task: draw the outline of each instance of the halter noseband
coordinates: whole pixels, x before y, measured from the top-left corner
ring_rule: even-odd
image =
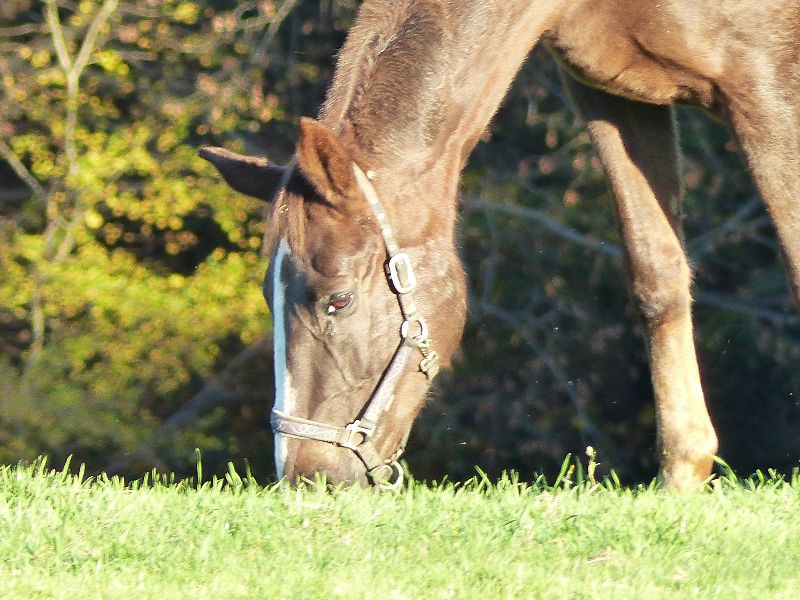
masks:
[[[414,350],[419,350],[423,357],[419,364],[419,370],[431,381],[439,371],[439,357],[433,349],[426,322],[419,314],[412,293],[416,285],[416,281],[409,255],[401,250],[390,224],[388,217],[368,176],[354,162],[353,170],[360,188],[370,205],[378,221],[381,231],[388,258],[385,268],[390,286],[398,300],[403,318],[399,331],[400,339],[398,346],[380,381],[356,419],[343,427],[297,417],[272,409],[271,425],[274,432],[284,436],[326,442],[352,450],[365,466],[367,476],[371,483],[383,489],[396,489],[403,483],[403,472],[398,460],[403,449],[402,444],[392,457],[383,460],[371,439],[383,414],[389,410],[394,399],[394,392]],[[412,331],[415,326],[419,332]]]

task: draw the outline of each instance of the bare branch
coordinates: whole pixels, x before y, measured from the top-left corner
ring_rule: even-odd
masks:
[[[716,308],[720,308],[755,319],[770,322],[772,325],[780,327],[790,325],[796,325],[800,319],[795,315],[765,308],[750,305],[736,298],[718,293],[701,290],[695,290],[692,295],[696,304],[711,306]]]
[[[531,221],[566,240],[615,258],[621,257],[622,251],[620,247],[577,232],[558,223],[542,211],[534,209],[469,197],[464,197],[462,202],[466,207],[498,212]],[[690,241],[687,246],[694,249],[691,255],[693,259],[700,257],[718,245],[726,236],[739,231],[747,231],[761,226],[768,221],[767,217],[760,217],[744,222],[757,208],[760,203],[759,197],[754,197],[722,225],[709,232]],[[730,297],[702,290],[694,290],[693,295],[696,304],[722,308],[748,317],[770,322],[776,326],[794,324],[798,319],[792,315],[759,307],[755,307]]]
[[[46,16],[57,57],[62,70],[66,73],[72,68],[72,61],[66,46],[63,28],[61,24],[58,12],[57,0],[46,0]]]
[[[32,33],[37,33],[42,32],[43,28],[40,24],[25,24],[17,26],[0,28],[0,37],[14,37],[28,35]]]
[[[280,7],[274,16],[258,48],[257,53],[261,54],[265,53],[267,48],[275,37],[281,25],[286,18],[297,4],[297,0],[284,0]]]
[[[76,215],[69,223],[66,233],[52,259],[52,264],[62,264],[67,258],[75,245],[75,229],[76,225],[83,216],[83,211],[76,211]]]
[[[42,296],[42,289],[43,285],[41,273],[37,269],[34,275],[34,285],[33,294],[31,300],[31,331],[32,339],[30,349],[30,357],[27,365],[29,367],[39,360],[44,345],[44,341],[46,326],[46,321],[44,311],[44,304]],[[28,369],[26,369],[25,378],[27,378]]]
[[[481,296],[482,302],[489,302],[495,284],[497,271],[497,265],[500,253],[500,244],[498,232],[490,211],[484,210],[489,235],[491,242],[490,251],[481,264],[480,268],[483,274],[483,280]]]
[[[531,221],[560,237],[576,244],[615,258],[621,257],[622,251],[620,247],[614,244],[597,239],[590,235],[582,234],[559,223],[542,211],[536,209],[497,202],[472,197],[464,196],[461,201],[462,205],[471,208],[477,208],[509,215]]]
[[[87,65],[102,26],[117,6],[119,0],[105,0],[102,6],[93,19],[82,42],[74,61],[70,56],[66,46],[64,31],[59,18],[57,0],[47,0],[47,19],[50,29],[54,47],[60,66],[66,77],[67,83],[67,110],[64,137],[64,147],[70,174],[75,174],[77,170],[77,152],[74,139],[77,122],[78,97],[80,79]]]
[[[0,139],[0,158],[6,161],[15,173],[31,190],[38,197],[44,202],[48,195],[44,188],[21,161],[19,158],[7,144],[4,140]]]
[[[88,63],[89,58],[95,46],[96,40],[102,26],[116,8],[119,0],[105,0],[102,6],[91,22],[73,65],[73,70],[80,76]]]
[[[520,315],[489,303],[475,301],[471,303],[473,307],[487,315],[500,320],[522,337],[535,354],[548,368],[572,403],[580,426],[579,431],[582,444],[586,445],[590,439],[605,448],[611,448],[603,433],[593,422],[588,414],[585,401],[571,383],[566,375],[547,352],[539,345],[526,325],[527,315]]]
[[[120,6],[121,12],[144,18],[155,19],[162,16],[163,12],[157,8],[149,9],[143,6],[141,2],[133,1],[135,2],[123,2]]]
[[[688,241],[687,248],[689,255],[695,260],[713,250],[723,241],[725,237],[731,234],[753,229],[769,222],[766,216],[753,219],[745,224],[745,219],[751,216],[761,205],[760,197],[754,196],[733,215],[721,225]]]
[[[80,88],[80,80],[94,50],[99,32],[117,6],[120,0],[105,0],[91,22],[74,60],[70,58],[66,46],[63,29],[58,18],[56,0],[47,0],[47,14],[54,46],[67,81],[66,112],[64,134],[64,150],[69,174],[74,176],[78,171],[78,152],[75,137],[78,121],[78,99]],[[53,254],[52,243],[53,235],[48,236],[46,259],[53,260],[57,263],[62,262],[70,252],[74,244],[74,229],[83,217],[82,203],[79,195],[74,195],[74,209],[72,217],[66,227],[66,234],[62,240],[57,251]],[[54,228],[47,228],[50,233],[54,233]]]

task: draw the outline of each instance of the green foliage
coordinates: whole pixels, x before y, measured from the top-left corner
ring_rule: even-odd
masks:
[[[3,128],[3,157],[15,172],[2,175],[21,202],[2,214],[4,239],[0,281],[0,308],[6,357],[2,359],[3,401],[0,405],[0,461],[8,462],[50,451],[59,457],[70,451],[95,461],[108,452],[133,449],[151,434],[229,354],[257,341],[269,323],[260,293],[260,278],[266,267],[261,255],[261,209],[248,200],[232,196],[196,155],[196,147],[209,128],[221,132],[239,129],[240,123],[268,123],[266,97],[241,102],[247,91],[260,85],[257,68],[237,70],[238,81],[218,84],[217,72],[247,39],[243,23],[227,23],[234,13],[195,2],[161,2],[154,8],[103,10],[117,3],[84,1],[75,6],[46,2],[36,8],[24,2],[8,5],[4,26],[17,26],[22,33],[6,38],[0,58],[4,84],[0,118]],[[76,91],[68,85],[74,75],[80,80]],[[268,1],[258,12],[277,9]],[[92,46],[91,30],[96,26],[99,32]]]

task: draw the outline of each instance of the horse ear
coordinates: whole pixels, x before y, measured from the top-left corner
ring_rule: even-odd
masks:
[[[271,202],[284,182],[287,167],[269,165],[267,159],[260,157],[242,155],[219,147],[204,147],[199,150],[199,155],[213,164],[226,181],[234,190],[259,199]]]
[[[337,137],[319,121],[304,117],[300,119],[300,136],[297,153],[298,166],[303,174],[325,200],[334,205],[338,205],[344,199],[353,199],[359,196],[353,170],[353,159],[350,153]]]

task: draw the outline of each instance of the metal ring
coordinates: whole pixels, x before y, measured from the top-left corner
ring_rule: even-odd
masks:
[[[401,336],[405,341],[409,336],[409,330],[411,322],[417,322],[420,327],[420,334],[417,336],[413,336],[422,339],[427,339],[429,332],[427,325],[423,317],[418,317],[412,320],[404,320],[401,326],[400,331]]]
[[[382,481],[375,481],[374,484],[377,488],[383,491],[391,491],[399,489],[403,485],[404,479],[404,472],[402,466],[395,460],[380,466],[383,467],[389,467],[391,471],[390,477]]]

